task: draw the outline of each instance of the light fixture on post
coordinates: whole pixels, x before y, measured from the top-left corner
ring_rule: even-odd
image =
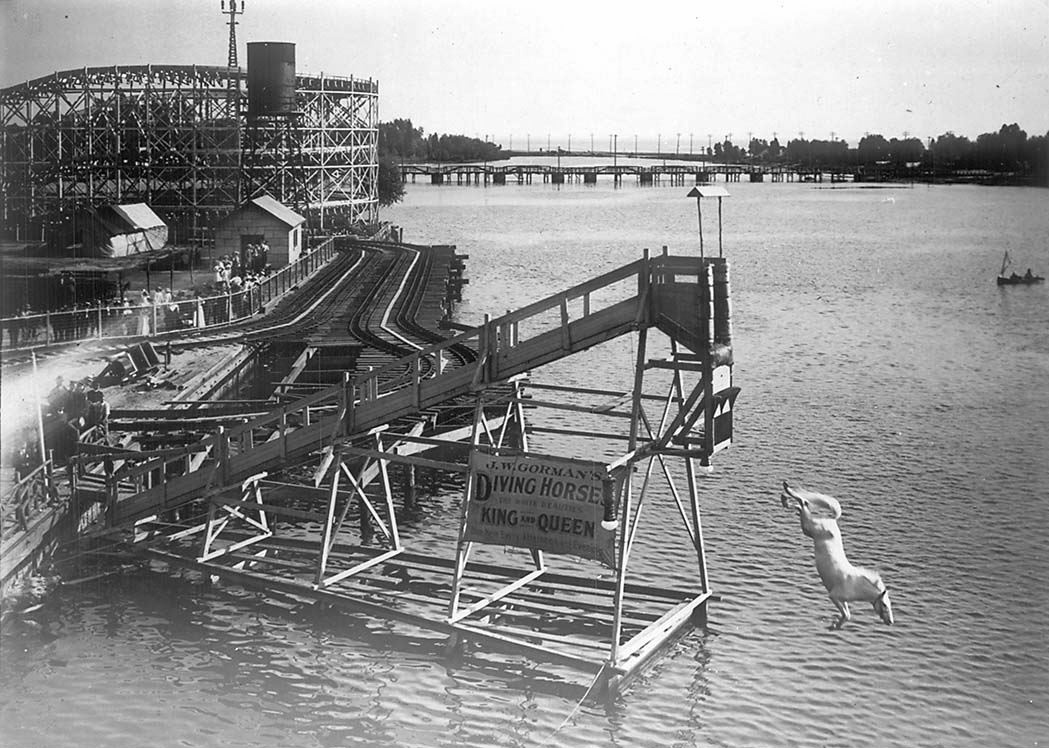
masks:
[[[730,196],[729,192],[723,187],[716,185],[697,185],[688,193],[687,197],[695,197],[697,202],[697,213],[699,226],[700,256],[704,258],[704,247],[701,203],[703,197],[716,197],[718,202],[719,257],[723,257],[722,234],[722,198]]]

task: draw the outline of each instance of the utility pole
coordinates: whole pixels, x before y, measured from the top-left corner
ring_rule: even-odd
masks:
[[[679,132],[677,133],[676,150],[675,155],[680,155],[680,143],[681,133]]]
[[[568,153],[571,153],[571,133],[569,133],[568,136]]]
[[[693,154],[693,133],[690,132],[689,137],[689,155],[692,156]]]

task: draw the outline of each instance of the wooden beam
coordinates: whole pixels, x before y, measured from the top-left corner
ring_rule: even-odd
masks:
[[[585,437],[621,441],[629,441],[629,435],[567,429],[563,429],[552,427],[528,426],[526,430],[530,433],[543,433]]]
[[[704,592],[690,601],[683,603],[668,611],[662,616],[637,634],[632,637],[619,648],[620,663],[632,657],[651,643],[661,643],[663,639],[687,621],[695,609],[706,602],[710,597],[710,592]]]
[[[597,662],[588,658],[569,654],[546,645],[538,645],[500,633],[462,622],[452,624],[453,628],[462,633],[479,638],[513,649],[520,650],[538,660],[557,663],[578,670],[590,673],[596,673],[600,671],[603,665],[603,661]]]
[[[448,620],[453,623],[461,620],[486,607],[490,604],[505,597],[521,587],[533,581],[545,572],[546,568],[539,568],[531,572],[465,608],[460,610]]]
[[[625,418],[630,418],[630,413],[607,410],[601,410],[602,406],[584,406],[548,401],[535,400],[531,398],[523,398],[518,401],[527,407],[543,407],[553,409],[587,413],[596,415]]]
[[[395,548],[388,551],[340,572],[321,580],[319,587],[328,587],[388,560],[401,553],[403,549]]]
[[[342,448],[344,453],[380,460],[388,460],[393,462],[437,469],[446,471],[463,473],[468,472],[469,466],[462,464],[435,460],[407,455],[400,455],[393,452],[381,451],[372,449],[348,446]]]
[[[210,500],[217,505],[244,508],[260,509],[275,515],[320,522],[324,522],[327,514],[320,512],[313,512],[277,505],[252,501],[237,500],[215,497]]]

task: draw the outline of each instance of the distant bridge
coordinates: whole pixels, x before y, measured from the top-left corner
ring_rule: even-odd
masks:
[[[457,184],[504,184],[515,181],[519,184],[530,184],[539,179],[544,183],[561,184],[568,182],[596,184],[598,177],[611,177],[616,184],[621,184],[626,177],[642,185],[651,185],[666,182],[672,185],[682,185],[688,182],[700,184],[721,180],[727,182],[764,182],[767,176],[771,182],[816,181],[842,182],[857,178],[852,171],[822,169],[797,165],[753,165],[698,162],[691,164],[669,164],[655,163],[651,165],[631,164],[627,165],[493,164],[489,163],[449,164],[402,164],[400,168],[403,181],[415,183],[418,176],[428,177],[431,184],[445,184],[453,181]]]

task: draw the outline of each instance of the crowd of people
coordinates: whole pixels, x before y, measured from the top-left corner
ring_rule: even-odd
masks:
[[[224,255],[217,260],[213,269],[215,285],[224,288],[225,292],[235,291],[234,286],[246,283],[250,280],[256,280],[269,274],[270,270],[268,262],[269,245],[264,241],[248,244],[240,254],[235,253]]]
[[[48,342],[81,340],[86,338],[113,336],[144,336],[189,327],[202,327],[253,314],[263,299],[256,289],[271,270],[268,262],[269,248],[266,241],[247,245],[242,252],[224,255],[215,262],[213,282],[193,289],[179,290],[161,286],[135,291],[128,282],[119,287],[120,297],[101,304],[70,301],[44,315],[33,311],[28,304],[21,305],[16,316],[3,322],[8,344],[12,347]],[[63,277],[60,283],[62,300],[69,297],[68,289],[74,287],[75,279]]]
[[[110,407],[98,385],[89,379],[75,380],[67,384],[63,376],[58,376],[53,389],[48,393],[43,410],[43,430],[45,450],[50,453],[55,465],[71,465],[71,458],[77,453],[77,443],[93,428],[101,439],[108,439]],[[39,440],[39,434],[32,432],[26,434],[15,456],[14,464],[16,481],[24,478],[41,464]]]

